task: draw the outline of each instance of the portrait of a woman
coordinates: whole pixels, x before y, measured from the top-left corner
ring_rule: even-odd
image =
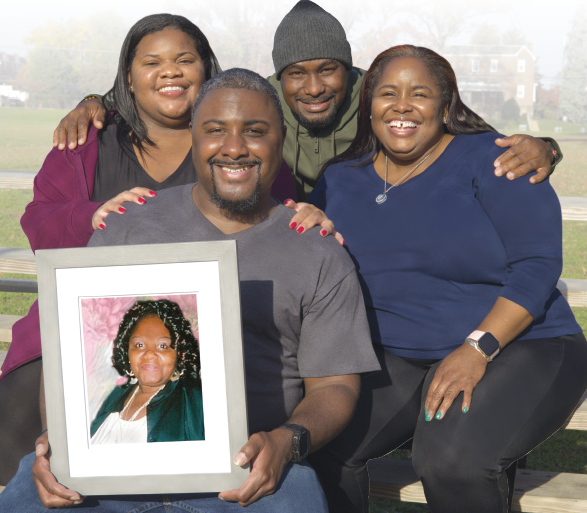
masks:
[[[204,423],[198,342],[192,332],[191,327],[177,303],[166,299],[138,301],[125,313],[113,344],[112,365],[121,376],[129,378],[125,385],[115,387],[102,404],[91,425],[91,444],[106,444],[204,440]]]

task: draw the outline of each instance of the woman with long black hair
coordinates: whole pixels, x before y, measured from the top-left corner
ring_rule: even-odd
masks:
[[[515,467],[515,462],[557,431],[571,415],[587,386],[587,343],[569,307],[556,286],[562,267],[562,222],[559,202],[548,181],[532,186],[525,179],[507,183],[493,174],[493,163],[499,152],[495,147],[496,131],[461,102],[454,72],[446,60],[429,49],[407,45],[390,48],[376,58],[365,77],[362,90],[357,136],[347,151],[329,162],[321,180],[307,200],[325,211],[343,234],[360,276],[374,344],[384,371],[363,377],[360,399],[352,422],[339,437],[311,458],[327,496],[331,513],[368,511],[367,460],[385,455],[413,438],[413,465],[421,479],[430,509],[435,513],[506,513],[513,482],[506,470]]]

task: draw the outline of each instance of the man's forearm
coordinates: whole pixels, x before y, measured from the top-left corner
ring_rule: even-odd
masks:
[[[303,426],[308,430],[309,438],[309,452],[314,452],[337,436],[351,420],[360,391],[360,375],[353,374],[321,378],[308,378],[304,380],[306,391],[305,397],[294,411],[288,422]]]

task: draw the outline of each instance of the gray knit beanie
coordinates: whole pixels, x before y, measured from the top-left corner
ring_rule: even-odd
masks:
[[[315,59],[336,59],[350,69],[352,65],[352,57],[350,45],[347,40],[345,31],[337,19],[318,5],[310,0],[300,0],[284,18],[276,30],[272,55],[276,73],[278,80],[285,67],[298,62]]]

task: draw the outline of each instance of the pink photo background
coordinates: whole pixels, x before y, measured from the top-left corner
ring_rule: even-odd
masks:
[[[123,317],[136,300],[155,299],[168,299],[177,303],[180,307],[184,315],[191,325],[192,331],[199,342],[197,299],[197,294],[173,295],[130,297],[90,298],[81,299],[81,310],[83,330],[83,339],[89,422],[93,420],[100,406],[116,384],[124,384],[127,379],[120,376],[112,366],[111,360],[112,354],[112,345]]]

